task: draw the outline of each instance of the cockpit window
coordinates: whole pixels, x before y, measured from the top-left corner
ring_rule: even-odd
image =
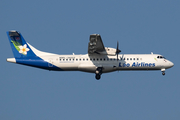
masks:
[[[157,56],[158,59],[167,59],[165,57],[161,56]]]

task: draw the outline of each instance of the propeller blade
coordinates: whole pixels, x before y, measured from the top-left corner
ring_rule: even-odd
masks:
[[[119,42],[117,40],[117,45],[116,54],[118,54],[122,51],[120,50],[119,49]]]
[[[119,49],[119,42],[117,40],[117,47],[116,51],[117,59],[118,61],[118,54],[122,51],[120,50]]]

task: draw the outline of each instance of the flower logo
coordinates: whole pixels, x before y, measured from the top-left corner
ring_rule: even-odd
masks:
[[[28,49],[26,44],[23,45],[25,46],[19,46],[20,50],[19,49],[19,53],[26,55],[27,53],[28,50],[29,52],[29,47]]]

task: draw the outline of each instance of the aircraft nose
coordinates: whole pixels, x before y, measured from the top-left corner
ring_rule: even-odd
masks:
[[[174,63],[170,61],[169,62],[170,67],[173,67],[174,65]]]

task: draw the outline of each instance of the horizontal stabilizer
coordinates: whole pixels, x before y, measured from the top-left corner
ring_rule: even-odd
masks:
[[[7,62],[9,62],[16,63],[16,59],[14,58],[7,58]]]

